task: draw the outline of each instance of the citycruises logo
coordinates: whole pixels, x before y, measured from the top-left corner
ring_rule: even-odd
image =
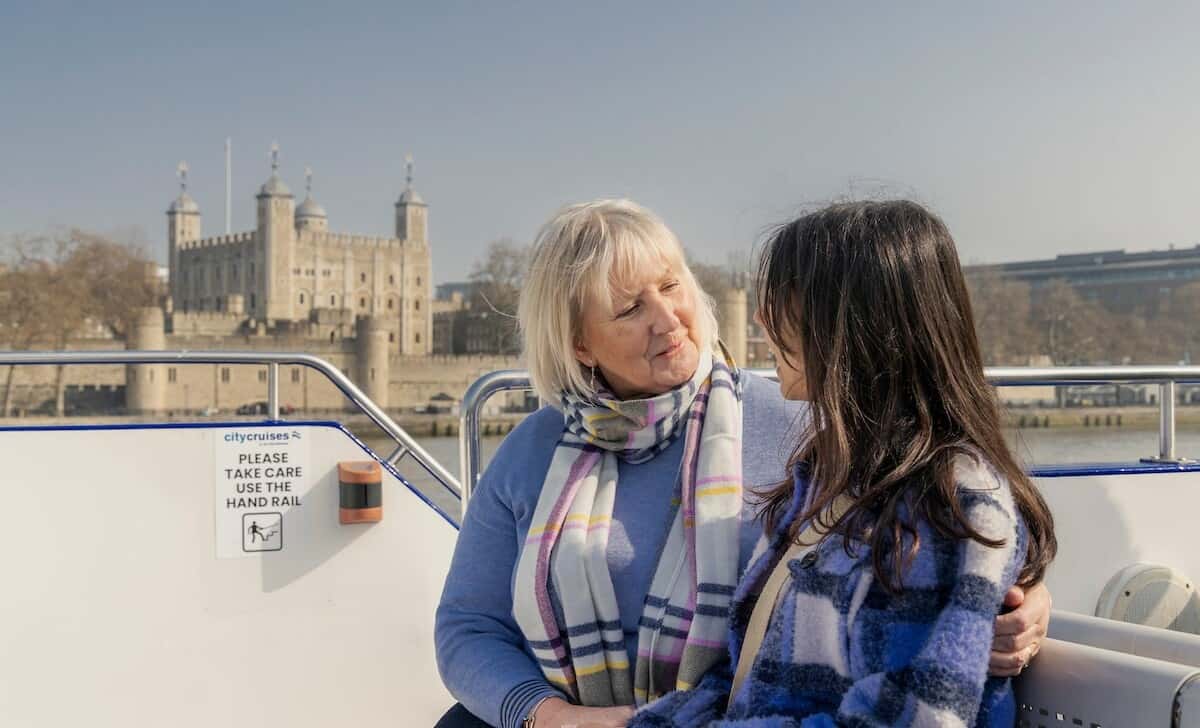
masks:
[[[294,430],[290,432],[269,431],[261,432],[256,431],[244,432],[229,432],[224,435],[224,441],[232,443],[275,442],[282,442],[297,441],[301,439],[301,433]]]

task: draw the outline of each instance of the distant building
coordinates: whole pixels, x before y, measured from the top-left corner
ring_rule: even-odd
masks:
[[[457,289],[449,288],[445,285],[438,285],[437,290],[437,297],[431,302],[432,320],[432,353],[437,354],[454,354],[455,325],[459,318],[459,314],[467,309],[466,297],[463,292]]]
[[[472,294],[474,284],[469,281],[456,281],[436,285],[435,300],[447,301],[457,298],[465,300],[469,300]]]
[[[1053,280],[1064,280],[1086,298],[1100,303],[1110,310],[1119,313],[1137,312],[1146,315],[1154,315],[1168,302],[1175,289],[1190,283],[1200,281],[1200,244],[1195,247],[1130,253],[1123,250],[1061,255],[1053,259],[984,265],[965,266],[963,271],[968,278],[993,275],[1030,284],[1033,296]]]
[[[499,313],[478,300],[474,282],[441,283],[437,288],[437,297],[433,303],[434,354],[459,355],[518,355],[522,345],[512,316]]]

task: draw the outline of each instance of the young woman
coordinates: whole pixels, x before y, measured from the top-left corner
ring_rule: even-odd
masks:
[[[969,301],[953,240],[941,220],[912,201],[842,203],[801,217],[779,229],[768,243],[759,268],[759,320],[776,353],[781,391],[786,398],[810,402],[812,431],[799,438],[791,462],[794,478],[764,493],[763,513],[769,544],[741,581],[734,599],[730,664],[713,668],[695,690],[669,695],[637,713],[630,726],[1013,725],[1015,712],[1008,678],[987,676],[994,621],[1008,587],[1039,582],[1056,549],[1050,511],[1003,441],[996,399],[984,376]],[[758,638],[761,647],[742,650],[743,641]]]

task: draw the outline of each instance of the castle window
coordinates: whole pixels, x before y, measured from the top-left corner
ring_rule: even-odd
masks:
[[[390,332],[389,335],[389,343],[394,343],[395,339],[395,335],[394,332]]]
[[[369,380],[374,381],[376,377],[376,373],[375,368],[370,368],[369,375]]]
[[[175,383],[177,376],[177,372],[176,368],[169,368],[167,372],[168,380],[169,383]]]
[[[419,344],[421,341],[421,336],[419,332],[415,334],[415,343]]]
[[[293,271],[293,275],[297,276],[301,275],[301,269],[299,268],[294,268]]]
[[[336,306],[336,296],[332,295],[330,297],[330,306]]]
[[[227,366],[220,369],[220,379],[222,383],[228,383],[230,380],[230,370]]]
[[[257,374],[258,382],[267,382],[267,372],[260,370]]]
[[[387,301],[387,307],[389,310],[394,308],[394,302],[393,300],[389,298]]]
[[[335,341],[335,332],[331,330],[330,335],[330,343],[334,343]]]
[[[364,298],[360,298],[360,308],[366,308],[366,299]]]
[[[415,310],[419,311],[421,307],[421,303],[419,298],[414,301],[414,306]]]
[[[360,282],[366,282],[366,274],[361,272],[360,277]]]
[[[421,286],[422,280],[421,276],[418,275],[416,278],[416,286],[419,287]]]
[[[305,296],[302,292],[299,295],[299,303],[304,305],[305,301]]]
[[[254,293],[250,293],[250,307],[252,310],[256,308],[256,297]]]
[[[301,378],[301,370],[297,367],[293,367],[291,370],[291,381],[294,383],[299,383]]]
[[[249,265],[249,275],[253,278],[255,275],[255,265],[252,261]]]

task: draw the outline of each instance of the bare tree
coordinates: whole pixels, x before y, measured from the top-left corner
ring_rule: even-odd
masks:
[[[153,265],[142,251],[113,241],[103,236],[76,229],[45,235],[13,237],[10,247],[11,268],[0,278],[0,319],[4,345],[13,350],[38,348],[65,349],[89,322],[101,325],[115,338],[124,338],[137,311],[156,302],[159,293]],[[58,366],[55,378],[55,410],[61,417],[65,408],[65,367]],[[14,368],[9,368],[2,412],[6,416],[11,411]]]
[[[470,315],[486,315],[490,322],[486,328],[489,341],[489,350],[497,352],[510,352],[520,349],[519,336],[516,315],[519,298],[528,270],[531,248],[519,244],[508,238],[501,238],[490,243],[482,260],[476,262],[470,275],[472,286]]]
[[[985,363],[990,365],[1013,364],[1026,364],[1031,355],[1038,353],[1032,345],[1030,324],[1031,302],[1030,286],[1025,283],[1008,279],[994,272],[986,272],[970,276],[967,281],[976,329]]]
[[[1030,319],[1038,336],[1041,350],[1057,365],[1094,364],[1112,352],[1107,345],[1116,333],[1117,319],[1097,303],[1084,298],[1064,280],[1053,280],[1037,293]]]
[[[1166,316],[1160,315],[1155,321],[1160,347],[1164,344],[1171,347],[1169,352],[1158,352],[1163,361],[1193,361],[1200,360],[1200,282],[1195,282],[1173,289]]]
[[[719,301],[724,294],[735,285],[737,274],[728,267],[703,262],[689,257],[687,264],[701,289],[714,299]]]
[[[49,303],[49,267],[45,262],[28,257],[27,251],[43,246],[43,240],[26,236],[12,236],[8,253],[12,261],[0,275],[0,345],[7,349],[17,351],[31,349],[38,342],[46,338],[51,322],[48,315]],[[12,410],[17,367],[9,366],[5,376],[5,393],[0,409],[0,416],[8,417]]]
[[[84,282],[88,318],[105,327],[115,338],[124,339],[129,332],[133,319],[141,309],[157,304],[162,288],[155,275],[155,266],[143,250],[96,234],[76,229],[70,232],[71,252],[64,264]]]

